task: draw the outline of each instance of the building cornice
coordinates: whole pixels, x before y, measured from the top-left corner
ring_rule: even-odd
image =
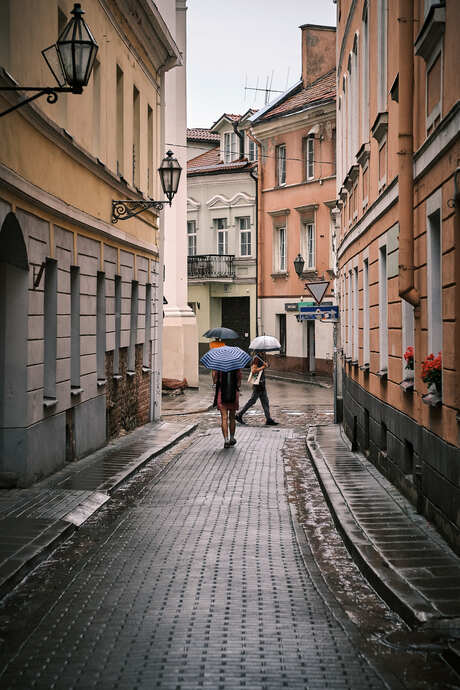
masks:
[[[374,223],[383,215],[398,201],[399,191],[398,178],[396,177],[385,190],[368,209],[366,212],[345,237],[337,248],[337,255],[339,259],[348,248],[352,244],[368,230],[370,226]]]
[[[98,234],[106,238],[158,256],[159,252],[156,245],[142,241],[116,228],[112,225],[73,206],[35,185],[4,165],[0,162],[0,183],[16,195],[46,212],[71,223]]]
[[[320,123],[336,117],[335,97],[334,99],[327,99],[310,105],[301,110],[284,114],[259,122],[253,123],[253,130],[258,139],[262,139],[282,133],[287,133],[295,130],[301,127],[305,127]]]

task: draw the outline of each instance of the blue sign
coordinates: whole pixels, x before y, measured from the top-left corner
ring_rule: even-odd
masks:
[[[322,319],[326,321],[329,319],[334,320],[338,320],[338,306],[333,305],[329,306],[323,305],[317,306],[300,306],[300,313],[297,317],[297,321],[309,320]]]

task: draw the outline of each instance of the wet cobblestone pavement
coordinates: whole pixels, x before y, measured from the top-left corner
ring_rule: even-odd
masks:
[[[411,632],[367,584],[349,556],[333,524],[305,450],[305,424],[330,422],[332,415],[328,391],[308,392],[306,405],[304,387],[273,385],[272,414],[281,424],[276,428],[261,428],[264,414],[255,407],[247,418],[248,426],[237,428],[238,444],[224,451],[215,412],[200,414],[199,430],[149,464],[112,497],[110,501],[11,594],[0,607],[0,687],[5,688],[210,688],[214,690],[300,688],[456,688],[456,678],[445,668],[435,650],[410,648]],[[199,417],[187,415],[184,424]]]

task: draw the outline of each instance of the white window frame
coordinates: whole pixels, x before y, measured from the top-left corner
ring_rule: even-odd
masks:
[[[187,246],[188,256],[195,256],[197,253],[197,239],[196,220],[187,220],[187,236],[188,244]],[[191,251],[191,244],[192,246],[193,251]],[[193,230],[192,232],[190,231],[191,227]]]
[[[305,261],[305,270],[314,270],[316,267],[316,232],[315,223],[312,221],[306,221],[303,225],[303,247],[300,248]]]
[[[438,352],[442,352],[443,340],[442,289],[442,193],[440,189],[428,199],[426,205],[426,216],[427,268],[427,301],[428,323],[428,354],[433,353],[436,357]]]
[[[425,106],[426,128],[427,132],[431,128],[438,117],[441,118],[442,114],[443,81],[443,58],[442,39],[437,45],[426,64],[425,81]],[[431,68],[438,57],[440,57],[440,96],[439,100],[430,113],[427,112],[428,102],[428,74]]]
[[[361,142],[369,142],[369,22],[368,5],[366,1],[364,6],[362,18],[362,30],[361,53],[361,117]]]
[[[314,135],[308,135],[306,142],[306,159],[305,163],[306,167],[306,180],[309,181],[315,179],[315,168],[314,164],[315,146],[315,140]]]
[[[363,259],[363,365],[370,365],[370,315],[369,292],[369,261],[368,256]]]
[[[414,317],[414,307],[405,300],[401,299],[402,335],[402,376],[403,380],[414,378],[414,371],[409,369],[406,365],[406,361],[404,358],[404,354],[409,346],[413,347],[415,353],[415,334],[414,330],[415,326]]]
[[[284,225],[276,227],[275,232],[276,241],[275,248],[276,252],[275,257],[275,271],[281,273],[287,272],[287,236],[286,227],[287,226]]]
[[[276,154],[277,176],[277,185],[282,186],[286,185],[286,144],[281,144],[276,147]],[[283,152],[283,155],[280,153]]]
[[[377,13],[378,21],[377,44],[377,85],[378,107],[378,112],[385,112],[387,108],[387,28],[388,0],[377,0]]]
[[[257,146],[255,142],[248,137],[248,157],[249,161],[257,161],[258,157],[258,155]]]
[[[226,163],[231,162],[232,158],[231,159],[232,136],[231,138],[232,133],[230,132],[225,132],[224,134],[223,157],[224,162]]]
[[[227,218],[223,217],[224,218],[214,218],[214,225],[216,230],[217,250],[217,254],[222,256],[228,254],[228,227]],[[220,244],[224,250],[225,251],[220,251]]]
[[[252,238],[251,229],[250,216],[243,216],[238,218],[239,234],[240,235],[239,242],[240,256],[245,257],[250,257],[252,254]],[[246,242],[246,251],[249,246],[249,251],[243,252],[243,237],[247,235]]]
[[[386,243],[382,243],[379,247],[379,367],[380,371],[388,371],[388,282],[387,259],[387,248]]]
[[[356,265],[353,269],[353,336],[352,359],[354,362],[358,362],[359,354],[359,304],[358,281],[358,268]]]
[[[378,158],[377,162],[378,172],[378,188],[379,192],[385,187],[387,183],[388,165],[388,152],[387,139],[387,135],[384,135],[378,145]],[[380,178],[379,162],[380,160],[380,151],[385,145],[386,147],[385,173],[384,177]]]

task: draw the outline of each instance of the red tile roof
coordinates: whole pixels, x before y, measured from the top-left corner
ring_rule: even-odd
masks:
[[[219,141],[219,134],[211,132],[210,129],[204,128],[187,128],[187,139],[197,141],[206,141],[208,142]]]
[[[277,116],[297,112],[314,103],[330,99],[335,99],[336,93],[336,73],[334,69],[314,81],[311,85],[306,88],[299,86],[299,90],[266,112],[256,119],[256,122],[270,119]]]
[[[229,163],[224,163],[220,158],[220,147],[216,147],[189,160],[187,164],[187,175],[195,174],[210,173],[229,172],[243,169],[248,171],[253,169],[257,165],[256,162],[250,162],[246,159],[237,160]]]

